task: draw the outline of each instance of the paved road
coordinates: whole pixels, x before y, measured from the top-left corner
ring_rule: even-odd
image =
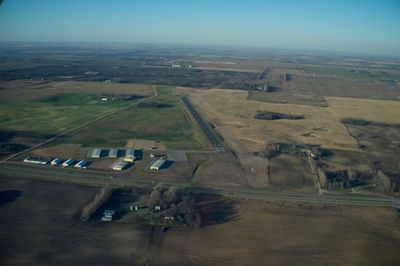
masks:
[[[306,193],[278,191],[267,189],[259,189],[247,187],[208,186],[202,186],[192,187],[191,185],[180,182],[162,182],[167,184],[180,186],[191,187],[198,192],[211,194],[226,195],[232,197],[262,199],[300,202],[345,205],[369,206],[382,207],[391,207],[400,208],[400,200],[387,196],[352,194],[340,194],[336,195],[326,194],[321,195]],[[154,185],[155,181],[138,177],[125,177],[109,171],[79,170],[79,169],[55,167],[46,165],[31,165],[26,163],[10,161],[0,165],[0,176],[20,178],[29,178],[41,180],[64,182],[90,185],[93,186],[101,186],[107,184],[122,186],[145,186]],[[115,177],[110,180],[110,176]]]
[[[17,153],[11,155],[11,156],[7,157],[0,161],[0,164],[17,157],[29,151],[36,149],[52,142],[61,137],[74,132],[90,125],[104,119],[121,112],[139,104],[141,102],[158,96],[158,94],[155,86],[153,86],[154,91],[154,95],[149,97],[146,97],[142,99],[127,106],[112,112],[106,114],[73,128],[59,134],[52,138],[48,139],[43,142],[29,148]]]
[[[222,142],[216,134],[210,128],[187,98],[186,96],[180,96],[182,101],[191,113],[192,115],[198,123],[209,141],[215,150],[219,152],[223,152],[226,150],[223,148],[223,144]]]

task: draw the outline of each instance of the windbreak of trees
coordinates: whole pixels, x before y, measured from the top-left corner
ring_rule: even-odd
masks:
[[[160,206],[162,210],[164,210],[171,215],[176,219],[178,223],[186,224],[192,226],[199,227],[201,224],[201,217],[198,210],[194,193],[183,189],[179,189],[174,186],[167,187],[162,184],[158,184],[160,185],[155,186],[150,194],[147,204],[149,208],[154,209],[155,206]]]
[[[272,120],[287,119],[296,120],[302,119],[306,118],[302,115],[291,114],[287,114],[275,112],[258,110],[255,115],[254,117],[255,119],[266,120]]]

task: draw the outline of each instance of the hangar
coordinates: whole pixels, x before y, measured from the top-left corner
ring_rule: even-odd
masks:
[[[158,170],[162,169],[166,162],[167,161],[163,159],[159,159],[155,161],[150,167],[151,170]]]

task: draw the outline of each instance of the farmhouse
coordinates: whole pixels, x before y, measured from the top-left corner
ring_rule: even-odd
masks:
[[[75,160],[73,159],[69,159],[65,161],[62,165],[64,167],[68,167],[74,164],[75,164]]]
[[[167,161],[163,159],[159,159],[155,161],[150,167],[151,170],[158,170],[162,169],[163,165],[164,166],[166,162]]]
[[[59,158],[56,158],[52,160],[50,164],[53,165],[58,165],[62,164],[63,160]]]
[[[116,171],[121,171],[127,168],[129,164],[128,162],[122,161],[118,161],[116,162],[112,165],[112,169]]]
[[[100,158],[101,156],[101,154],[102,150],[100,149],[94,148],[96,149],[93,149],[91,156],[91,158]]]

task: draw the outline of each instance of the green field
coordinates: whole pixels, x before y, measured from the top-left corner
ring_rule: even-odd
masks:
[[[38,135],[49,135],[59,133],[88,121],[95,119],[95,118],[133,103],[137,99],[128,101],[101,101],[100,96],[91,94],[87,94],[67,93],[32,101],[22,102],[0,102],[0,130],[8,130],[28,132]]]
[[[197,127],[193,127],[187,117],[177,97],[171,94],[171,89],[166,87],[158,87],[158,97],[153,100],[162,105],[163,107],[144,108],[136,106],[100,121],[93,124],[59,140],[58,143],[79,143],[88,146],[124,146],[127,140],[134,138],[162,141],[166,144],[167,148],[199,150],[203,148],[203,142],[201,134],[199,134]]]

